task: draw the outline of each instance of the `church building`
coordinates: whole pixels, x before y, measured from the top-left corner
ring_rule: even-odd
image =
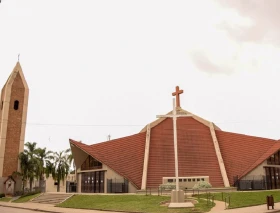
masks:
[[[15,171],[19,171],[19,161],[18,157],[20,152],[24,150],[25,133],[27,114],[28,103],[29,89],[23,73],[21,66],[18,61],[17,63],[1,91],[0,102],[0,193],[10,194],[12,195],[15,191],[20,191],[22,186],[20,178],[16,179],[12,178],[11,176]]]
[[[191,188],[196,181],[206,180],[214,187],[226,187],[235,186],[241,189],[280,189],[280,144],[278,140],[258,137],[223,131],[217,125],[181,108],[180,104],[179,95],[184,92],[177,87],[176,90],[172,95],[176,96],[176,114],[180,116],[177,119],[178,172],[180,187]],[[86,193],[99,193],[134,192],[151,188],[155,188],[164,183],[174,183],[175,177],[173,119],[168,117],[161,117],[145,126],[139,133],[121,138],[95,144],[89,145],[70,139],[70,143],[77,171],[77,192]],[[172,111],[166,114],[171,115]]]

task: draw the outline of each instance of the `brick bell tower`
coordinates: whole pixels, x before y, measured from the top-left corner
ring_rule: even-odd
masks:
[[[28,103],[29,89],[27,83],[23,74],[21,66],[18,61],[11,74],[8,79],[1,92],[0,107],[0,193],[5,193],[6,189],[6,185],[4,183],[8,178],[15,171],[19,171],[19,162],[18,157],[20,152],[24,150],[25,133],[27,114]],[[21,188],[21,184],[20,180],[16,180],[14,191],[19,191]]]

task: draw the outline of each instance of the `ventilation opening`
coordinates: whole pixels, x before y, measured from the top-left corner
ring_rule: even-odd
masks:
[[[14,110],[18,110],[19,106],[19,101],[17,99],[14,103]]]
[[[1,106],[0,110],[4,109],[3,108],[3,101],[1,101]]]

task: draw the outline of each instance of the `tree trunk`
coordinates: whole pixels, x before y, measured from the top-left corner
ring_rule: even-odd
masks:
[[[45,192],[45,187],[43,190],[44,176],[42,175],[40,176],[39,185],[39,189],[41,192]]]
[[[57,185],[57,192],[60,192],[60,180],[58,178],[57,182],[58,180]]]
[[[24,195],[24,189],[25,185],[24,180],[22,177],[22,192]]]
[[[30,193],[32,190],[32,182],[34,181],[30,180],[29,182],[30,186]]]

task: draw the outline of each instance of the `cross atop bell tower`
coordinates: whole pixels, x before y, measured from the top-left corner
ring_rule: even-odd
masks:
[[[183,90],[180,90],[178,85],[177,87],[176,85],[176,91],[172,93],[172,96],[176,96],[176,107],[180,107],[180,94],[184,93],[183,92]]]

